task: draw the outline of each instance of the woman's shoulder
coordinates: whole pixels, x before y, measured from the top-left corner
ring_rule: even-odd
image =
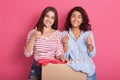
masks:
[[[32,35],[34,33],[34,29],[33,29],[29,31],[28,34],[28,35]]]
[[[65,37],[63,36],[67,35],[68,31],[65,31],[65,30],[61,32],[62,36]]]
[[[56,30],[56,34],[61,34],[63,33],[59,30]]]
[[[67,34],[69,32],[67,31],[59,31],[58,29],[58,33],[62,35],[63,36]]]
[[[82,34],[85,36],[93,36],[93,32],[90,30],[88,31],[86,31]]]
[[[60,30],[56,30],[55,33],[55,37],[62,37],[62,32]]]
[[[84,32],[85,34],[89,34],[93,32],[90,30]]]

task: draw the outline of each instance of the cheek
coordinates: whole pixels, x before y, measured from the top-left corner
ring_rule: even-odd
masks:
[[[43,20],[43,24],[46,20],[46,19],[45,17]]]
[[[75,18],[70,18],[70,21],[73,21],[74,19]]]
[[[45,19],[43,19],[43,24],[45,24]]]
[[[45,20],[43,21],[47,20],[47,18],[46,16],[43,20]]]
[[[80,19],[82,23],[83,21],[82,17],[81,19]]]
[[[51,20],[53,24],[55,21],[54,19]]]
[[[71,24],[72,24],[74,20],[72,19],[70,19]]]
[[[81,19],[79,19],[79,23],[82,23],[84,21]]]

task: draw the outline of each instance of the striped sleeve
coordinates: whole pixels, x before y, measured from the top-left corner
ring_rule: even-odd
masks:
[[[57,36],[59,37],[59,38],[56,44],[56,57],[57,57],[62,54],[64,54],[63,46],[62,41],[62,35],[60,31]]]
[[[28,34],[27,36],[26,45],[28,44],[31,37],[34,31],[34,29],[32,29]],[[26,57],[30,57],[32,55],[33,51],[32,52],[28,52],[24,50],[24,53]]]

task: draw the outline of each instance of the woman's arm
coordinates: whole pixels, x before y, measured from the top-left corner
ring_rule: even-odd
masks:
[[[67,52],[68,50],[68,42],[69,38],[68,33],[67,31],[66,34],[63,38],[63,42],[62,40],[63,44],[63,48],[64,52]]]
[[[34,45],[35,39],[34,35],[32,35],[27,43],[25,47],[25,51],[29,53],[33,52]]]
[[[24,49],[25,50],[25,54],[28,58],[29,57],[32,55],[34,47],[35,39],[40,37],[41,36],[41,32],[36,30],[38,29],[36,27],[34,30],[30,31],[30,33],[28,35],[26,45]]]
[[[96,48],[95,47],[93,34],[91,31],[88,33],[87,40],[87,44],[88,52],[90,57],[94,57],[96,53]]]

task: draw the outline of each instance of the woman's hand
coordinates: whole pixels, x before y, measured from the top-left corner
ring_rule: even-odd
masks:
[[[68,33],[67,31],[66,34],[63,39],[63,48],[64,52],[67,52],[68,50],[68,42],[69,38]]]
[[[58,59],[61,61],[66,63],[67,61],[64,57],[64,55],[62,54],[58,56]]]
[[[87,42],[88,46],[90,44],[92,44],[92,39],[90,35],[92,34],[90,33],[89,33],[87,38]]]
[[[90,35],[92,34],[90,33],[89,32],[87,39],[87,46],[90,53],[93,49],[92,40],[92,39]]]
[[[36,39],[36,38],[40,38],[41,36],[41,32],[37,30],[37,27],[35,27],[34,32],[32,36],[33,37]]]
[[[68,32],[66,32],[66,34],[63,39],[63,44],[66,44],[67,43],[69,39]]]

